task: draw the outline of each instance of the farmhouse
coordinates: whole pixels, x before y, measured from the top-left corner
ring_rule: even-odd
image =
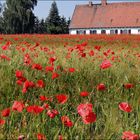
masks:
[[[111,3],[107,3],[107,0],[101,0],[101,4],[94,4],[94,2],[90,1],[89,0],[89,4],[83,5],[76,5],[72,18],[69,28],[69,33],[72,34],[140,34],[140,2],[127,2]]]

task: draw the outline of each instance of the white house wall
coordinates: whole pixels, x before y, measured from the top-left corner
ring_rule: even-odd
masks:
[[[138,34],[138,29],[132,29],[131,32],[133,34]]]
[[[106,34],[110,34],[110,30],[116,30],[117,29],[118,30],[118,34],[121,34],[121,30],[130,30],[131,29],[131,34],[140,34],[140,28],[107,28],[109,29],[105,28],[104,28],[102,29],[70,29],[69,33],[72,35],[76,35],[77,33],[77,31],[85,31],[85,32],[88,36],[90,34],[90,30],[96,30],[97,32],[97,34],[101,34],[101,30],[106,30]]]
[[[86,30],[86,34],[90,34],[90,30]]]
[[[76,30],[71,30],[68,32],[72,35],[76,35],[77,34]]]

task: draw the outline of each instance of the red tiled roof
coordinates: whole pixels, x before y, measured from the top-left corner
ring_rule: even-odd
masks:
[[[123,3],[110,3],[104,6],[100,4],[93,4],[92,6],[86,5],[77,5],[75,8],[72,18],[69,28],[71,29],[78,28],[96,28],[115,27],[140,27],[140,2],[125,2]]]

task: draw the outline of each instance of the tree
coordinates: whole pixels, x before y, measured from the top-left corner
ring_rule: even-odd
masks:
[[[70,17],[67,21],[66,19],[63,15],[61,18],[61,24],[60,22],[61,29],[61,33],[64,34],[68,34],[69,32],[69,31]]]
[[[33,31],[34,26],[35,22],[35,17],[33,12],[34,6],[38,5],[37,4],[37,0],[6,0],[6,6],[4,10],[3,15],[5,27],[6,32],[9,33],[32,33]]]
[[[35,20],[34,33],[40,33],[38,34],[47,33],[47,25],[45,23],[44,19],[39,20],[37,16]]]
[[[61,31],[60,22],[61,24],[61,19],[59,15],[59,13],[56,2],[54,1],[51,6],[51,8],[48,16],[46,20],[48,33],[55,34],[59,34]]]

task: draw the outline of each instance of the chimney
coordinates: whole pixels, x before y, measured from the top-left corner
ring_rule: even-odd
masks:
[[[92,6],[93,5],[92,0],[89,0],[89,6]]]
[[[101,0],[101,5],[103,6],[107,5],[107,0]]]

